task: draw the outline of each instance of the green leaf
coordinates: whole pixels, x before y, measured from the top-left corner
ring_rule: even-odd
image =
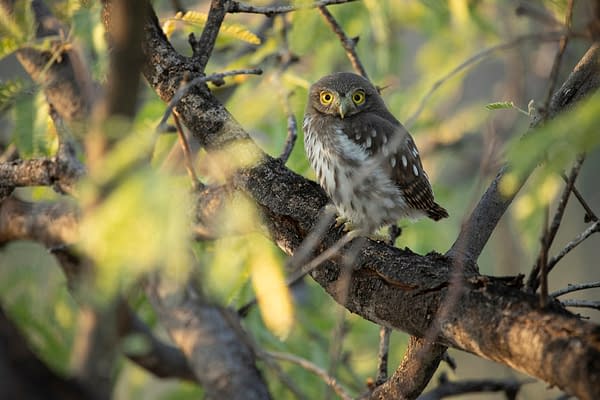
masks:
[[[484,107],[488,110],[509,109],[514,109],[515,107],[514,103],[511,101],[507,101],[503,102],[496,102],[488,104]]]
[[[497,102],[488,104],[484,107],[488,110],[510,109],[515,109],[520,112],[524,114],[529,116],[528,112],[518,107],[511,101],[506,101],[504,102]]]

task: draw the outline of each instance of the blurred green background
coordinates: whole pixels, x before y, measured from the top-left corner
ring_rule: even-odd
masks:
[[[450,218],[438,223],[428,220],[401,223],[403,231],[396,245],[423,254],[433,250],[443,253],[451,246],[463,222],[507,156],[508,149],[527,131],[530,118],[514,109],[487,111],[486,104],[509,100],[525,111],[531,99],[543,105],[547,96],[548,80],[559,42],[545,40],[550,32],[560,31],[567,9],[567,1],[364,0],[328,8],[350,37],[359,36],[357,52],[373,82],[384,89],[382,96],[399,121],[411,121],[409,128],[416,141],[439,203],[449,210]],[[264,69],[264,75],[226,79],[225,87],[213,88],[231,113],[269,155],[277,156],[282,152],[287,132],[286,97],[301,130],[287,166],[300,174],[314,180],[302,146],[301,123],[309,85],[328,72],[352,70],[339,41],[316,10],[308,9],[269,19],[261,15],[235,14],[226,16],[227,25],[255,33],[263,39],[260,45],[247,43],[240,32],[221,36],[207,69],[208,73],[255,66]],[[245,327],[265,349],[292,353],[316,363],[339,378],[342,384],[357,394],[365,390],[365,382],[376,375],[379,327],[343,310],[316,284],[309,279],[295,293],[291,326],[276,315],[265,325],[270,309],[264,303],[260,313],[254,310],[245,320]],[[38,244],[18,242],[0,248],[0,300],[27,335],[34,349],[55,369],[68,373],[73,340],[76,333],[77,306],[67,291],[65,279],[52,256]],[[536,170],[498,226],[478,263],[482,273],[499,276],[528,273],[538,254],[545,205],[550,204],[551,216],[563,185],[555,172],[570,165],[569,157],[552,158],[553,151],[589,152],[576,186],[593,209],[600,213],[600,193],[597,175],[600,164],[600,154],[590,132],[572,129],[549,144],[540,136],[533,146],[551,146],[549,161]],[[196,272],[204,289],[214,300],[232,307],[240,307],[262,289],[251,278],[258,265],[280,275],[286,258],[275,246],[252,235],[194,244],[194,255],[202,270]],[[0,150],[14,146],[22,157],[47,155],[56,150],[56,136],[47,115],[43,94],[34,89],[15,61],[9,44],[3,42],[0,64],[1,94]],[[81,1],[48,1],[54,12],[72,27],[72,41],[83,50],[93,75],[100,82],[106,79],[107,57],[97,3]],[[116,372],[115,399],[193,399],[203,392],[200,388],[174,380],[157,380],[124,358]],[[597,259],[600,238],[594,235],[563,259],[549,277],[550,292],[577,282],[600,281]],[[176,7],[206,13],[209,1],[154,1],[161,22],[172,21],[171,41],[181,53],[191,54],[186,36],[193,30],[198,35],[202,27],[175,20]],[[459,368],[453,372],[443,363],[437,373],[447,373],[451,380],[480,378],[525,377],[506,367],[452,349]],[[150,136],[166,108],[146,85],[139,95],[139,110],[135,123],[137,134]],[[550,254],[554,254],[586,227],[581,206],[572,198]],[[310,398],[336,398],[322,381],[302,368],[282,362],[281,366]],[[139,314],[166,338],[142,292],[119,280]],[[590,44],[583,40],[570,40],[558,75],[559,86]],[[541,382],[525,385],[518,399],[554,399],[560,394]],[[260,363],[275,399],[294,398],[270,368]],[[394,331],[390,350],[390,374],[402,357],[408,336]],[[574,9],[573,30],[583,32],[594,2],[581,0]],[[433,85],[471,57],[485,52],[485,56],[448,78],[427,100],[418,116],[414,114]],[[133,227],[99,226],[108,247],[119,244]],[[47,188],[18,189],[19,197],[36,200],[51,200],[59,197]],[[153,165],[160,165],[175,141],[174,135],[166,135],[157,141]],[[573,298],[598,299],[600,289],[574,293]],[[518,17],[515,9],[537,10],[559,22],[537,18],[532,11]],[[575,309],[596,322],[600,321],[598,310]],[[504,395],[478,394],[460,398],[502,399]],[[32,39],[25,22],[19,22],[23,28],[20,44]],[[299,60],[283,69],[280,62],[293,53]],[[166,229],[160,222],[151,220],[143,229]],[[198,169],[207,182],[211,181],[200,157]],[[172,207],[179,199],[166,199],[155,207]],[[505,43],[515,44],[486,54],[486,49]],[[124,197],[133,192],[130,182],[123,181]],[[184,189],[190,184],[184,177],[175,183]],[[112,263],[112,275],[127,274]],[[180,227],[173,237],[180,237],[188,228]],[[269,5],[270,1],[247,1],[255,5]],[[132,206],[114,212],[133,213]],[[157,191],[173,183],[159,182]],[[536,33],[531,41],[518,38]],[[517,153],[521,159],[538,155]],[[131,220],[151,218],[142,213]],[[136,250],[144,251],[142,242]]]

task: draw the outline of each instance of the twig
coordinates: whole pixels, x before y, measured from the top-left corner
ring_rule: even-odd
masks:
[[[175,112],[172,113],[177,130],[178,138],[184,154],[185,166],[189,176],[192,181],[194,188],[198,188],[201,183],[195,171],[193,164],[193,160],[190,148],[181,124]]]
[[[559,261],[567,254],[581,243],[591,235],[595,233],[600,231],[600,221],[597,221],[589,227],[583,232],[578,235],[570,242],[555,256],[548,262],[548,272],[550,272]]]
[[[273,370],[283,384],[294,394],[297,399],[304,400],[308,400],[308,398],[300,389],[294,380],[287,374],[283,370],[276,361],[272,358],[264,355],[262,350],[256,349],[256,346],[254,346],[257,351],[258,356],[265,362],[265,364]]]
[[[328,374],[325,370],[313,363],[307,360],[290,354],[278,352],[264,351],[262,353],[266,356],[277,360],[281,360],[293,363],[313,373],[318,376],[338,394],[343,400],[351,400],[352,396],[346,391],[336,379]]]
[[[189,41],[193,51],[193,58],[197,67],[199,72],[203,73],[210,58],[212,52],[224,18],[227,12],[227,0],[211,0],[210,8],[208,13],[207,20],[199,40],[196,39],[193,33],[190,34]]]
[[[288,282],[288,286],[293,284],[311,272],[321,264],[334,256],[348,243],[355,239],[360,235],[360,231],[351,231],[346,234],[330,247],[328,248],[308,263],[301,267],[296,269],[289,279]],[[295,265],[294,260],[294,256],[290,260],[290,264]],[[364,242],[365,238],[361,238],[361,246]]]
[[[568,33],[571,30],[574,1],[575,0],[569,0],[565,18],[565,27],[567,31],[567,34],[560,39],[559,49],[555,57],[549,79],[550,83],[544,104],[543,110],[544,116],[548,111],[549,105],[557,83],[558,73],[560,69],[562,58],[568,44],[569,38]]]
[[[435,389],[419,397],[418,400],[436,400],[457,395],[469,393],[496,392],[505,392],[507,399],[516,399],[516,397],[523,384],[534,382],[532,381],[521,382],[512,380],[489,380],[478,380],[454,382],[450,382],[448,381],[443,383]]]
[[[581,168],[584,159],[581,155],[575,162],[572,168],[564,189],[559,201],[553,220],[543,239],[545,244],[540,251],[535,266],[533,267],[528,279],[528,287],[533,293],[538,287],[540,282],[538,277],[540,273],[541,261],[544,256],[544,248],[546,248],[545,253],[551,247],[560,226],[572,188]]]
[[[348,327],[346,321],[346,310],[343,308],[339,308],[336,313],[337,315],[334,330],[333,328],[332,336],[329,348],[329,363],[327,372],[331,376],[335,376],[341,360],[343,352],[343,342],[347,332],[348,332]],[[331,398],[331,387],[329,386],[322,399],[327,400]]]
[[[356,46],[360,37],[349,38],[345,33],[339,24],[325,6],[319,6],[318,8],[321,14],[333,31],[337,36],[346,52],[346,54],[350,61],[355,71],[367,79],[369,79],[365,69],[360,60],[356,52]]]
[[[379,337],[380,337],[378,355],[378,370],[376,379],[375,383],[377,387],[386,381],[388,377],[388,367],[389,345],[391,332],[390,328],[384,326],[380,326]]]
[[[567,34],[563,31],[556,31],[554,32],[535,33],[520,36],[508,42],[503,43],[490,47],[479,52],[464,61],[445,75],[436,81],[425,95],[424,95],[419,104],[416,111],[407,119],[404,125],[408,128],[410,128],[424,109],[426,103],[436,90],[444,83],[467,67],[475,63],[497,51],[508,49],[530,40],[551,41],[559,40]]]
[[[543,308],[547,305],[548,291],[548,272],[547,260],[548,256],[549,248],[551,244],[548,240],[548,223],[549,207],[547,204],[544,208],[544,216],[543,231],[541,239],[541,246],[540,253],[537,260],[538,264],[537,265],[540,271],[540,278],[541,282],[540,293],[540,307]]]
[[[297,267],[300,262],[309,250],[314,248],[314,244],[305,248],[301,248],[295,253],[293,257],[288,260],[287,267],[293,270],[293,272],[286,282],[287,287],[292,287],[300,281],[305,276],[321,264],[337,254],[345,245],[354,239],[360,234],[359,231],[353,231],[347,233],[330,247],[325,250],[307,264],[299,267]],[[237,310],[238,314],[242,317],[246,316],[250,309],[257,304],[257,299],[256,297]],[[363,241],[359,242],[362,246]],[[314,241],[310,240],[308,241],[312,243]],[[313,238],[317,239],[318,235]]]
[[[284,164],[288,160],[294,147],[295,143],[297,139],[297,123],[296,119],[294,115],[290,110],[288,96],[285,96],[284,104],[285,112],[287,116],[287,123],[288,127],[286,140],[284,145],[284,149],[279,157]]]
[[[562,305],[568,307],[590,308],[600,310],[600,301],[585,300],[573,299],[562,300],[561,303]]]
[[[556,291],[551,293],[550,296],[554,298],[573,292],[592,288],[596,288],[600,287],[600,280],[595,282],[590,282],[578,284],[569,284],[566,288],[560,289]]]
[[[262,70],[258,68],[253,68],[251,69],[245,69],[233,70],[220,73],[210,74],[212,75],[198,77],[185,84],[177,90],[170,101],[164,114],[157,128],[159,132],[163,131],[166,129],[165,125],[167,120],[172,113],[174,108],[178,103],[187,93],[194,86],[211,81],[220,81],[225,77],[244,74],[254,74],[258,75],[262,74]]]
[[[291,95],[284,87],[281,83],[281,74],[291,65],[298,60],[298,57],[293,54],[290,50],[288,37],[289,23],[285,15],[281,17],[283,26],[281,32],[283,44],[283,50],[280,54],[280,67],[275,75],[276,82],[281,89],[280,89],[284,111],[287,117],[287,135],[283,151],[279,157],[285,164],[290,156],[297,139],[297,132],[298,130],[296,118],[290,106],[289,98]]]
[[[599,219],[589,206],[581,194],[575,186],[573,186],[572,191],[586,212],[586,214],[584,218],[584,222],[595,222],[599,220]],[[563,173],[560,174],[562,178],[565,183],[568,181],[568,177]]]
[[[310,4],[295,6],[290,5],[288,6],[254,6],[242,3],[238,1],[230,1],[227,10],[230,13],[248,13],[263,14],[269,17],[278,14],[282,14],[304,9],[316,8],[317,7],[349,3],[357,0],[320,0],[313,3],[314,4]]]

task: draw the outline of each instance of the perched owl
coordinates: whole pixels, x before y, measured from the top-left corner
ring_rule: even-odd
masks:
[[[395,223],[399,218],[415,218],[426,216],[436,221],[449,216],[447,211],[434,201],[432,189],[419,157],[419,153],[411,136],[399,121],[389,112],[377,90],[368,80],[356,74],[342,72],[323,77],[311,86],[303,124],[305,136],[304,144],[307,155],[320,183],[337,208],[339,219],[349,223],[349,227],[369,234],[381,227]]]

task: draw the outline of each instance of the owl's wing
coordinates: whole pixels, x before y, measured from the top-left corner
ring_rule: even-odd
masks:
[[[361,146],[370,157],[376,157],[381,160],[381,165],[402,192],[405,200],[410,207],[425,211],[430,218],[437,220],[448,216],[447,211],[442,207],[435,203],[432,189],[426,173],[423,168],[417,148],[411,136],[401,123],[391,117],[384,118],[374,113],[361,113],[362,121],[352,124],[350,139]]]

